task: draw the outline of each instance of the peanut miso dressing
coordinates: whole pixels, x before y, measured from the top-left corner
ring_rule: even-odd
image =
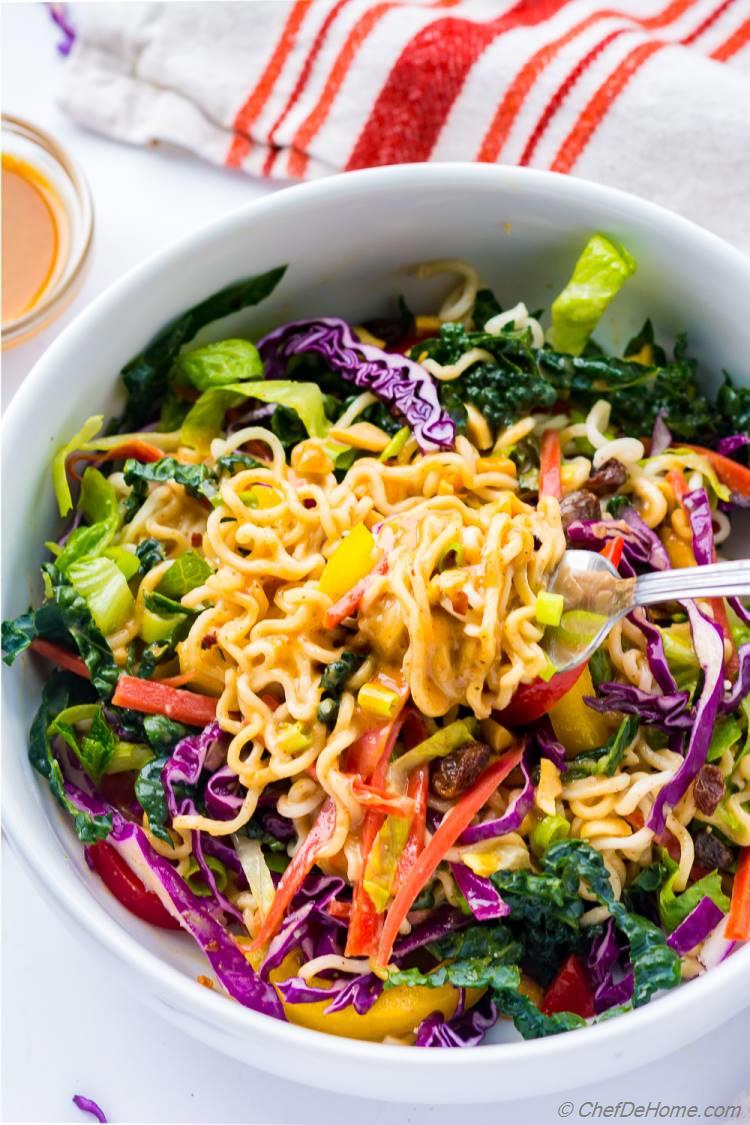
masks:
[[[38,304],[64,264],[67,228],[65,211],[59,198],[44,176],[30,164],[9,154],[2,154],[2,323],[8,325]]]

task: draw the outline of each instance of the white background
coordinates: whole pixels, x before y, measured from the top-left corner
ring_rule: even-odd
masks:
[[[588,1088],[556,1097],[481,1107],[417,1107],[352,1099],[311,1090],[252,1070],[200,1046],[144,1009],[135,991],[116,985],[41,899],[29,876],[5,841],[3,867],[2,1117],[4,1121],[81,1121],[85,1119],[70,1103],[72,1093],[83,1093],[99,1101],[112,1122],[186,1122],[310,1123],[376,1125],[387,1122],[453,1125],[470,1117],[472,1125],[501,1121],[521,1125],[542,1125],[559,1120],[557,1105],[570,1100],[576,1107],[569,1119],[579,1121],[578,1105],[588,1100],[606,1104],[626,1100],[697,1105],[699,1120],[705,1105],[744,1102],[750,1121],[750,1009],[689,1049],[621,1079]],[[205,166],[183,156],[130,149],[78,130],[61,115],[54,102],[64,63],[55,52],[56,34],[41,4],[4,4],[3,9],[3,111],[22,116],[52,132],[83,166],[94,196],[96,219],[94,262],[84,289],[64,318],[33,341],[3,357],[2,388],[5,404],[48,343],[84,304],[133,265],[180,236],[263,193],[267,188],[237,174]],[[4,746],[4,753],[24,753],[24,747]]]

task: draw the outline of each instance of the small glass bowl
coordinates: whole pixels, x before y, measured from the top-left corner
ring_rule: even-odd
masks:
[[[20,316],[2,325],[2,349],[11,348],[28,339],[48,325],[62,313],[79,289],[88,265],[93,240],[94,224],[93,206],[89,187],[80,169],[64,150],[45,132],[17,117],[2,115],[2,152],[28,163],[40,172],[59,198],[67,219],[67,228],[54,276],[40,300]]]

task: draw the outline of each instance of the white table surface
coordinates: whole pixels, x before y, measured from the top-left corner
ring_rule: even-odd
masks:
[[[99,964],[82,951],[39,892],[5,841],[3,867],[2,1121],[87,1121],[70,1102],[73,1092],[97,1099],[113,1122],[193,1122],[306,1123],[377,1125],[387,1122],[446,1125],[471,1117],[472,1125],[501,1121],[521,1125],[541,1125],[558,1120],[560,1103],[574,1102],[572,1121],[583,1120],[577,1109],[586,1101],[615,1104],[621,1100],[697,1105],[699,1120],[705,1105],[746,1102],[746,1119],[750,1119],[750,1009],[689,1049],[619,1079],[555,1097],[471,1108],[397,1105],[348,1098],[316,1091],[251,1070],[196,1043],[146,1010],[136,993],[113,983]],[[92,187],[96,213],[96,241],[93,265],[84,288],[65,317],[32,342],[3,356],[2,391],[6,404],[32,365],[68,320],[128,268],[194,228],[262,194],[268,188],[239,175],[209,167],[182,156],[131,149],[81,131],[65,119],[54,103],[64,63],[55,52],[55,33],[41,4],[3,4],[3,111],[26,117],[54,134],[81,163]],[[23,748],[6,746],[3,753],[23,753]]]

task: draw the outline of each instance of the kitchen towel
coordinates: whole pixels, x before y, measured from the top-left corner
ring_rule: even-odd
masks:
[[[234,2],[72,4],[76,35],[66,68],[62,105],[79,122],[125,142],[178,145],[209,160],[262,177],[301,179],[377,165],[417,161],[486,161],[550,169],[626,189],[684,214],[750,252],[750,0],[614,0],[611,6],[589,0],[241,0]]]

